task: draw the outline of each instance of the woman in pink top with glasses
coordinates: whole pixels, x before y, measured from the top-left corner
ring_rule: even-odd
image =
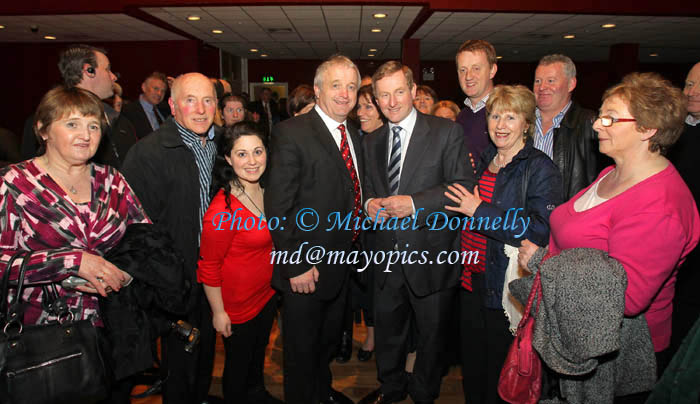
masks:
[[[693,196],[677,171],[664,155],[681,134],[686,114],[685,100],[680,90],[656,73],[631,73],[622,82],[607,90],[603,97],[603,104],[593,126],[598,133],[600,151],[613,159],[615,164],[603,170],[594,183],[554,210],[550,218],[551,232],[548,257],[559,254],[562,250],[574,248],[593,248],[603,250],[622,264],[626,271],[628,284],[625,295],[625,316],[631,317],[643,314],[648,324],[657,360],[657,368],[660,375],[669,360],[664,353],[670,343],[672,305],[677,269],[700,239],[700,220]],[[537,246],[526,240],[520,250],[520,262],[524,267]]]

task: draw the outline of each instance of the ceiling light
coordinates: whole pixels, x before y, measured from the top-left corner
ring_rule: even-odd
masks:
[[[378,19],[382,19],[387,18],[387,14],[383,13],[375,13],[374,15],[373,13],[373,18]]]
[[[254,53],[259,51],[257,50],[259,49],[254,48],[250,48],[252,49],[249,49],[249,51]]]
[[[616,27],[616,24],[609,23],[601,25],[602,28],[612,28]]]
[[[262,54],[259,56],[264,57],[268,57],[268,55],[266,54]]]
[[[217,34],[222,34],[223,32],[223,31],[219,29],[215,29],[211,31],[212,33]]]
[[[376,55],[371,53],[367,55],[369,56],[367,57],[373,57]]]
[[[650,53],[649,56],[652,57],[657,57],[660,55],[657,53]]]
[[[562,38],[567,39],[574,39],[575,37],[575,35],[571,34],[567,34],[569,35],[566,35]]]
[[[369,49],[369,52],[377,52],[377,49],[376,48],[373,48]]]
[[[54,40],[57,38],[54,36],[47,35],[43,37],[45,38],[44,39],[50,40]]]
[[[189,15],[191,16],[187,16],[187,20],[192,21],[198,21],[202,18],[200,16],[194,15]]]
[[[379,33],[382,32],[382,29],[378,28],[374,28],[370,30],[372,31],[371,32],[375,33]]]
[[[499,60],[503,58],[503,56],[498,56],[495,58]]]

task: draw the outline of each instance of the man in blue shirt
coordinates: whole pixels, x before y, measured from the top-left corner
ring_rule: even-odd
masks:
[[[557,165],[562,175],[564,200],[568,200],[593,181],[599,171],[597,164],[598,156],[597,136],[592,127],[592,119],[595,115],[593,111],[583,108],[572,100],[572,93],[576,86],[576,69],[572,60],[565,55],[555,54],[543,57],[536,68],[533,89],[537,103],[534,142],[534,147],[546,153]]]
[[[165,74],[158,72],[152,72],[144,81],[141,87],[142,93],[137,102],[133,102],[128,104],[123,107],[122,114],[130,120],[136,129],[136,134],[139,139],[158,129],[168,116],[164,116],[157,106],[162,102],[167,90],[167,80]]]

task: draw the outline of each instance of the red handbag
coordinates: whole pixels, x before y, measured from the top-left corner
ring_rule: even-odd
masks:
[[[535,312],[539,310],[541,298],[541,291],[540,272],[538,271],[535,277],[534,281],[523,316],[518,326],[514,340],[510,347],[503,367],[500,374],[498,388],[498,392],[501,398],[511,404],[535,404],[540,398],[542,386],[542,368],[540,359],[532,345],[532,341],[535,319],[530,313],[535,296],[540,294]]]

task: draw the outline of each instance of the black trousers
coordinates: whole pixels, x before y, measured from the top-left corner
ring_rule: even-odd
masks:
[[[356,323],[361,323],[360,318],[361,314],[364,318],[365,326],[374,326],[374,274],[374,268],[370,266],[361,273],[353,274],[350,278],[350,289],[352,313]],[[352,327],[352,322],[348,324]]]
[[[509,348],[514,338],[508,330],[509,324],[502,309],[490,309],[483,306],[478,279],[479,275],[474,274],[474,293],[461,288],[459,292],[460,315],[461,355],[463,386],[466,402],[470,404],[499,403],[505,403],[498,395],[497,390],[499,375]]]
[[[172,331],[161,339],[161,371],[168,375],[163,387],[163,404],[181,403],[186,404],[200,403],[206,401],[211,383],[215,350],[215,332],[212,322],[211,309],[202,290],[196,306],[192,309],[185,320],[200,330],[200,341],[192,353],[184,352],[185,342]],[[197,285],[200,289],[202,285]]]
[[[261,311],[252,319],[244,323],[231,325],[232,335],[227,338],[223,338],[225,353],[225,363],[223,375],[223,392],[226,403],[252,403],[266,398],[266,392],[264,384],[264,368],[265,354],[273,321],[276,311],[276,298],[272,297],[266,304]]]
[[[454,288],[444,290],[422,297],[416,296],[407,284],[401,268],[394,266],[388,275],[383,287],[375,286],[375,345],[378,373],[382,393],[391,397],[399,396],[408,391],[414,401],[433,401],[439,396],[445,349],[446,330],[449,319],[450,307],[455,292]],[[417,354],[413,374],[410,379],[405,371],[406,356],[410,348],[411,324],[415,325],[416,334],[415,347]]]
[[[332,378],[330,364],[339,342],[342,331],[344,312],[346,304],[348,282],[347,278],[338,294],[332,300],[322,300],[311,294],[303,294],[288,292],[283,293],[282,317],[284,325],[283,334],[284,381],[285,403],[290,404],[304,404],[317,403],[330,397]]]

